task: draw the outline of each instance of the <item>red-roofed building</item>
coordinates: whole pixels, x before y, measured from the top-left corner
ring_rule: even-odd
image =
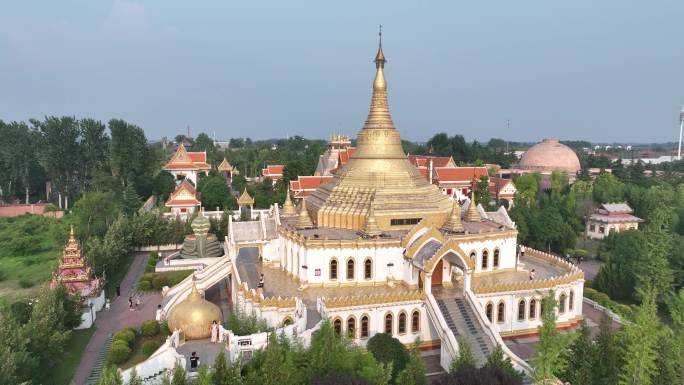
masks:
[[[494,200],[506,199],[509,203],[509,206],[513,204],[514,197],[517,190],[512,180],[498,177],[489,177],[489,185],[490,197]]]
[[[176,189],[169,197],[165,204],[166,207],[169,207],[174,215],[181,214],[192,214],[201,204],[199,199],[200,193],[198,193],[193,185],[187,180],[183,180],[180,185],[178,185]]]
[[[191,180],[193,184],[197,184],[198,173],[208,174],[211,167],[207,162],[206,152],[188,152],[183,144],[181,143],[174,154],[166,164],[164,165],[163,170],[167,171],[173,175],[176,179],[178,181],[185,179]]]
[[[277,181],[283,179],[284,165],[267,165],[267,167],[262,170],[262,174],[263,178],[270,178],[274,186]]]
[[[633,215],[633,209],[625,203],[607,203],[602,205],[597,209],[587,218],[586,225],[586,234],[589,238],[596,239],[602,239],[613,232],[620,232],[630,230],[637,230],[639,225],[643,220]]]
[[[435,181],[444,194],[460,200],[465,199],[469,194],[474,180],[477,181],[483,176],[488,176],[488,171],[486,167],[437,167],[434,169]]]
[[[333,135],[328,142],[326,151],[319,156],[319,160],[313,176],[324,176],[331,175],[346,164],[355,151],[355,148],[351,146],[351,141],[349,137],[342,135]]]
[[[307,196],[317,189],[321,184],[329,182],[334,178],[330,175],[326,175],[324,176],[299,176],[297,181],[294,180],[290,181],[290,189],[292,192],[294,198],[302,198]]]
[[[409,155],[408,159],[419,171],[422,176],[431,183],[438,179],[435,173],[435,169],[439,167],[456,167],[456,164],[452,157],[413,155]]]

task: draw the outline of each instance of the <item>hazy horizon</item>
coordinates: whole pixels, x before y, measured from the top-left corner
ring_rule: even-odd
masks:
[[[119,117],[144,128],[150,140],[184,133],[189,124],[193,136],[202,131],[219,138],[244,137],[263,139],[300,135],[309,138],[325,138],[338,131],[354,137],[362,125],[369,106],[378,23],[383,25],[390,107],[396,125],[405,139],[422,142],[440,131],[486,142],[491,137],[530,142],[548,137],[596,142],[664,143],[677,141],[679,112],[684,99],[683,47],[680,43],[684,2],[668,0],[657,4],[610,0],[598,3],[587,0],[569,3],[527,2],[451,3],[350,2],[327,4],[312,1],[241,3],[118,0],[102,2],[80,1],[42,3],[18,2],[0,4],[0,119],[7,121],[65,115],[103,120]]]

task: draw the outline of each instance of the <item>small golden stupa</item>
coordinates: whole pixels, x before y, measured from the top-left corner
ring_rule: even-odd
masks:
[[[475,198],[474,192],[475,190],[474,187],[471,191],[470,201],[468,209],[466,213],[465,219],[470,222],[477,222],[482,220],[482,219],[476,205],[477,205]]]
[[[285,216],[293,216],[297,214],[295,208],[293,204],[290,195],[290,191],[288,187],[287,191],[285,201],[284,200],[282,215]]]
[[[216,305],[208,301],[201,296],[196,286],[194,277],[193,275],[192,289],[188,297],[177,305],[173,307],[168,317],[168,323],[170,330],[181,329],[187,340],[203,339],[211,337],[211,327],[213,320],[220,324],[223,319],[221,309]]]
[[[464,227],[462,223],[461,216],[461,208],[459,204],[457,199],[454,199],[452,211],[446,222],[442,225],[442,230],[452,233],[459,233],[464,232]]]

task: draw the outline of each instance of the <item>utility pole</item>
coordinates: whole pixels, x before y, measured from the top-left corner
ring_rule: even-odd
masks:
[[[682,137],[682,133],[684,126],[684,107],[683,105],[680,111],[680,129],[679,133],[678,150],[677,160],[681,160],[681,153]]]

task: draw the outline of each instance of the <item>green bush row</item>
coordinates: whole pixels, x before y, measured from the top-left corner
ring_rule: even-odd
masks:
[[[142,354],[146,357],[150,355],[159,348],[161,344],[158,340],[153,338],[159,336],[160,331],[164,337],[171,334],[168,326],[166,322],[160,325],[155,320],[149,320],[143,322],[138,329],[130,327],[121,330],[114,335],[108,358],[110,363],[120,365],[130,358],[135,351],[136,340],[142,337],[151,338],[143,343],[141,348]]]
[[[160,291],[165,286],[173,286],[179,283],[193,272],[193,270],[183,270],[179,271],[175,271],[156,273],[145,273],[140,279],[138,283],[138,290],[141,291],[151,291],[149,290]]]
[[[613,300],[607,295],[604,293],[591,288],[585,287],[584,290],[584,297],[588,298],[609,309],[622,317],[630,320],[634,312],[631,306],[619,303]]]

